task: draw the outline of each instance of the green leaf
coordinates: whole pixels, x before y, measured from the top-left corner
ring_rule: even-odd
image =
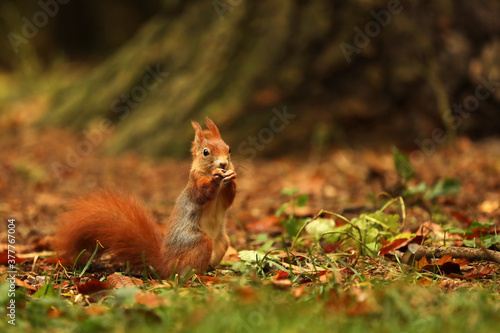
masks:
[[[371,242],[369,243],[365,243],[365,246],[367,247],[363,248],[368,250],[368,253],[366,253],[372,257],[376,257],[378,252],[381,247],[377,242]]]
[[[249,250],[245,250],[243,251],[239,251],[238,255],[241,260],[247,262],[253,263],[257,261],[258,259],[259,261],[261,260],[265,257],[265,253]]]
[[[427,185],[424,183],[426,182],[420,182],[419,184],[415,186],[405,190],[402,195],[405,197],[408,197],[413,196],[418,194],[422,194],[426,192],[427,190]]]
[[[309,199],[309,194],[302,194],[297,196],[297,206],[300,207],[304,207],[307,203]]]
[[[292,217],[290,216],[289,218],[283,221],[282,222],[285,228],[287,235],[291,237],[295,237],[299,231],[306,222],[306,219]]]
[[[475,243],[475,239],[469,240],[465,239],[464,238],[463,243],[465,246],[474,248],[478,246]]]
[[[259,242],[263,242],[267,241],[269,237],[267,233],[263,233],[259,234],[256,238],[255,241]]]
[[[488,248],[492,247],[492,246],[500,243],[500,235],[493,235],[489,234],[491,235],[486,235],[480,238],[485,247]]]
[[[53,284],[48,283],[46,284],[45,284],[32,296],[35,298],[54,297],[58,297],[57,292],[52,285]]]
[[[400,218],[398,214],[392,214],[386,215],[380,211],[375,213],[363,214],[361,216],[368,220],[369,228],[376,228],[379,230],[383,230],[387,231],[391,230],[396,231],[399,227],[398,223]]]
[[[231,267],[234,271],[242,273],[244,275],[248,275],[253,269],[252,265],[250,265],[247,263],[243,261],[238,261],[240,262],[235,262]]]
[[[467,231],[460,228],[454,227],[449,227],[451,228],[446,228],[442,230],[450,234],[461,234],[472,233],[469,231]]]
[[[276,210],[275,215],[278,217],[282,215],[286,210],[288,206],[288,203],[285,203],[283,204]]]
[[[349,237],[345,234],[348,232],[352,229],[352,226],[345,224],[345,225],[338,227],[337,227],[327,232],[329,233],[324,236],[325,241],[331,243],[335,243],[347,238]]]
[[[485,235],[481,237],[480,238],[481,241],[486,248],[491,248],[494,244],[495,246],[500,245],[500,235],[494,235],[488,234],[490,235]],[[469,247],[477,248],[477,246],[475,242],[475,238],[471,240],[463,239],[463,244]]]
[[[285,195],[292,196],[297,193],[298,193],[299,189],[297,188],[293,188],[295,189],[284,189],[280,192]]]
[[[472,230],[476,228],[484,228],[489,229],[490,226],[494,226],[496,224],[493,222],[483,222],[473,221],[469,227],[469,228],[467,229]]]
[[[385,222],[385,224],[389,226],[391,230],[396,231],[399,229],[399,224],[400,216],[397,214],[388,214],[390,215],[386,215],[383,221]]]
[[[270,250],[271,250],[273,243],[274,245],[274,241],[273,239],[269,239],[258,249],[259,251],[268,252]]]
[[[368,243],[375,242],[376,242],[377,239],[380,231],[375,228],[371,228],[367,230],[364,236],[364,242]]]
[[[388,239],[391,242],[397,239],[409,239],[418,235],[415,233],[400,233],[402,234],[398,234]]]
[[[279,256],[275,255],[267,254],[263,252],[250,250],[242,250],[244,251],[239,251],[238,254],[239,258],[244,262],[250,264],[256,264],[258,259],[259,262],[264,260],[267,261],[274,261],[278,262],[279,260]]]
[[[314,235],[317,239],[321,237],[325,232],[327,232],[335,230],[335,226],[336,226],[335,220],[331,219],[322,219],[320,218],[309,223],[305,228],[305,229],[309,234]]]
[[[409,161],[408,156],[400,151],[395,147],[392,147],[392,151],[394,163],[395,168],[397,172],[405,181],[405,182],[409,180],[414,177],[415,172]]]
[[[431,188],[429,192],[426,193],[426,197],[431,200],[441,196],[453,195],[457,195],[459,192],[461,184],[457,179],[446,178],[439,181]]]

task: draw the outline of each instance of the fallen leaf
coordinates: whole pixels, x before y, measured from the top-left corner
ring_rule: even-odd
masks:
[[[168,302],[166,298],[162,297],[151,292],[146,292],[148,293],[142,293],[135,295],[135,299],[137,304],[141,304],[146,306],[149,308],[156,308],[160,306],[167,306]]]
[[[329,271],[323,270],[322,271],[314,272],[307,273],[307,275],[303,277],[300,281],[300,283],[307,283],[312,282],[317,278],[319,277],[319,281],[322,283],[325,283],[329,281],[329,277],[327,277],[327,272]]]
[[[9,260],[14,260],[14,263],[17,264],[21,263],[25,261],[26,260],[18,257],[14,254],[9,254],[8,250],[4,250],[3,252],[0,252],[0,264],[6,265],[10,265]]]
[[[239,259],[238,251],[234,248],[231,246],[229,246],[221,261],[224,262],[230,261],[233,262],[241,261],[240,257]]]
[[[287,272],[283,271],[279,271],[278,274],[274,275],[273,278],[275,280],[279,280],[288,278],[290,274]]]
[[[37,289],[31,285],[26,281],[21,280],[16,277],[15,280],[16,285],[27,288],[27,289],[32,291],[36,291]]]
[[[196,275],[196,276],[200,281],[201,282],[206,284],[221,283],[221,280],[215,277],[208,276],[202,275]]]
[[[438,265],[442,265],[448,262],[452,262],[452,256],[450,255],[445,255],[439,259],[435,264]]]
[[[493,268],[487,265],[485,265],[481,267],[479,271],[479,273],[477,269],[476,268],[473,272],[466,274],[465,273],[465,277],[472,279],[478,279],[483,277],[487,275],[493,271]]]
[[[408,244],[409,239],[397,239],[388,244],[383,246],[380,250],[379,253],[380,256],[383,256],[391,251],[398,249]]]
[[[69,285],[69,281],[66,280],[64,281],[60,284],[58,284],[54,285],[54,290],[56,290],[60,287],[62,289],[68,286]]]
[[[440,225],[432,222],[428,221],[421,224],[416,233],[418,235],[420,235],[426,237],[431,237],[439,239],[443,239],[445,235]]]
[[[417,263],[416,261],[416,266],[418,271],[421,271],[423,267],[430,265],[428,262],[428,261],[426,257],[422,257]]]
[[[335,243],[329,243],[325,245],[322,247],[324,252],[327,254],[335,252],[340,248],[341,242],[337,242]]]
[[[499,210],[500,208],[500,202],[496,201],[487,201],[489,200],[485,201],[478,207],[481,212],[489,214],[493,213]]]
[[[126,287],[132,287],[136,286],[140,287],[143,286],[143,282],[141,279],[133,278],[132,278],[115,273],[107,277],[106,281],[107,283],[112,289],[116,289]]]
[[[426,257],[424,257],[419,261],[418,261],[416,266],[419,271],[425,271],[430,272],[436,274],[440,274],[444,276],[454,277],[458,277],[462,275],[461,269],[459,264],[452,261],[452,255],[446,255],[441,258],[435,263],[431,264],[427,261]]]
[[[466,258],[459,258],[454,261],[454,263],[460,264],[458,265],[462,266],[467,265],[470,263]]]
[[[101,291],[110,289],[110,285],[108,283],[102,282],[96,279],[90,279],[89,281],[83,284],[77,285],[77,289],[79,293],[86,295],[90,295]]]

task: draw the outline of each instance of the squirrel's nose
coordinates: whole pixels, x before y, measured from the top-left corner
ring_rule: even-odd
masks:
[[[224,161],[220,161],[222,162],[219,162],[219,166],[221,169],[225,169],[228,164],[228,163]]]

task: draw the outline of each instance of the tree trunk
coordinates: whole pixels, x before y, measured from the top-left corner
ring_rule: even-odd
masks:
[[[472,133],[480,128],[483,134],[500,130],[498,112],[499,90],[481,103],[481,111],[466,119],[458,126],[447,108],[454,103],[462,103],[464,98],[475,93],[479,75],[486,77],[500,68],[498,59],[488,55],[500,51],[500,42],[491,38],[500,30],[498,2],[484,0],[472,5],[467,1],[403,1],[396,7],[393,1],[238,1],[200,1],[178,4],[178,9],[156,15],[128,42],[71,88],[60,92],[53,102],[53,110],[42,119],[42,123],[82,129],[95,126],[104,118],[113,121],[117,128],[106,146],[113,154],[129,149],[152,156],[188,154],[187,144],[192,138],[189,119],[202,121],[207,115],[218,124],[225,139],[233,145],[233,150],[245,156],[283,151],[318,149],[331,144],[353,144],[373,141],[373,137],[398,138],[399,145],[413,145],[416,138],[430,136],[433,128],[440,127],[451,135],[456,131]],[[285,108],[290,118],[282,120]]]

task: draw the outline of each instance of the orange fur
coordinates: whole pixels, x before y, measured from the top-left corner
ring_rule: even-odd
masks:
[[[56,236],[56,249],[67,258],[74,260],[82,249],[86,249],[85,254],[82,258],[85,263],[96,248],[96,239],[103,245],[104,251],[113,255],[114,259],[123,263],[129,261],[133,267],[143,267],[142,253],[144,253],[146,264],[158,267],[162,260],[161,247],[161,233],[153,216],[147,211],[134,199],[128,196],[107,190],[104,190],[84,197],[74,202],[70,210],[60,217],[61,228]]]
[[[221,180],[218,181],[208,177],[193,175],[192,179],[193,179],[192,187],[191,191],[194,195],[194,197],[197,203],[202,206],[213,199],[217,194],[218,188]]]
[[[236,194],[236,181],[234,180],[221,190],[222,194],[223,201],[226,208],[229,208],[233,202],[234,199]]]

